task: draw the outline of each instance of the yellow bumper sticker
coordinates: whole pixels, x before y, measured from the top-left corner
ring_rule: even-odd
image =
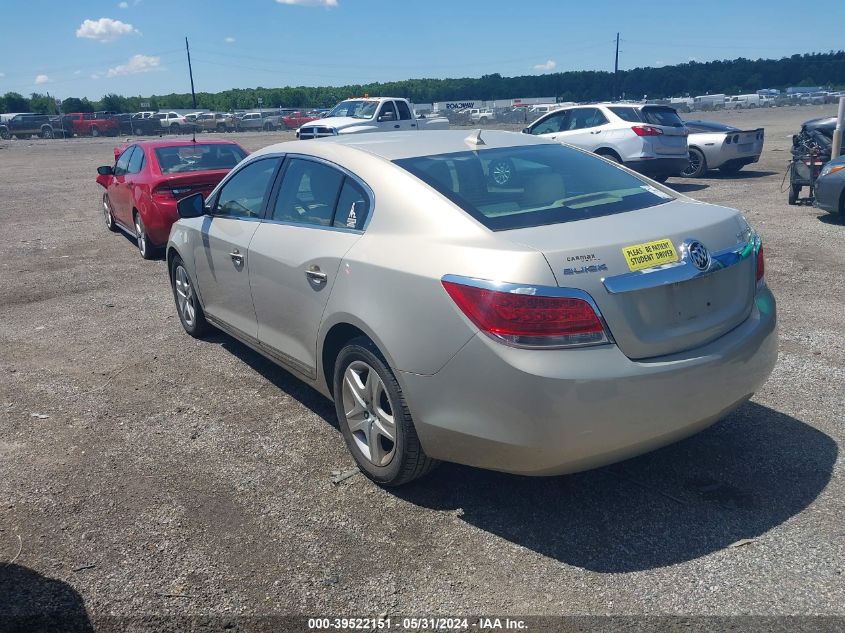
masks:
[[[673,262],[678,261],[678,255],[670,239],[660,239],[655,241],[623,247],[622,251],[630,270],[636,271]]]

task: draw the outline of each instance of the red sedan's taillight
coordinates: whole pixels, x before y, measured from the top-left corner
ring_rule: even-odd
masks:
[[[762,242],[758,248],[756,255],[756,280],[758,284],[762,281],[765,273],[765,263],[764,252]]]
[[[520,292],[511,292],[477,287],[443,280],[442,284],[449,295],[464,314],[482,331],[509,344],[528,347],[566,347],[606,343],[610,340],[596,311],[588,301],[580,298],[556,296],[543,296]]]
[[[645,125],[643,126],[633,126],[632,129],[637,136],[654,136],[663,135],[664,133],[662,129],[651,126]]]
[[[152,196],[169,200],[178,199],[185,196],[191,192],[193,188],[189,186],[182,186],[182,187],[170,185],[171,186],[163,185],[164,186],[159,186],[153,189]]]

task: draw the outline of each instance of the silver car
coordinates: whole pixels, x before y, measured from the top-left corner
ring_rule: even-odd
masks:
[[[213,325],[275,361],[334,401],[341,431],[362,472],[379,483],[398,486],[424,474],[440,460],[528,475],[549,475],[591,469],[666,445],[711,425],[747,400],[768,378],[777,356],[775,301],[765,282],[762,241],[736,210],[696,202],[591,153],[528,135],[486,130],[364,135],[275,144],[253,154],[229,174],[205,201],[199,194],[181,200],[166,252],[178,315],[187,333],[200,337]],[[510,160],[514,175],[503,187],[490,177],[490,164]]]
[[[744,130],[717,122],[695,120],[684,122],[688,130],[689,164],[680,174],[686,177],[704,177],[709,170],[718,169],[725,174],[735,174],[745,166],[759,161],[763,149],[765,133],[763,128]]]

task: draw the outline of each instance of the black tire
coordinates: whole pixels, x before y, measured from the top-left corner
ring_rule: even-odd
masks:
[[[53,129],[47,126],[45,126],[45,127],[41,129],[41,138],[46,139],[50,139],[54,138],[54,134]]]
[[[667,182],[666,181],[668,180],[669,176],[667,175],[662,175],[658,176],[653,176],[652,179],[662,184]]]
[[[93,137],[98,137],[101,135],[97,126],[92,126],[90,130],[92,138]]]
[[[719,167],[719,172],[728,175],[733,175],[738,173],[744,166],[743,164],[732,163],[728,163]]]
[[[150,242],[149,237],[146,233],[145,227],[141,215],[136,211],[134,215],[134,219],[136,235],[136,241],[139,251],[139,252],[143,259],[148,260],[155,259],[157,254],[155,246]]]
[[[706,159],[702,152],[697,148],[689,148],[690,162],[687,168],[681,172],[681,176],[692,178],[701,178],[707,173],[707,166]]]
[[[788,196],[788,205],[797,205],[798,201],[800,195],[801,187],[800,185],[791,185]]]
[[[143,135],[143,132],[141,128],[140,127],[136,127],[133,131],[134,135],[139,136]]]
[[[103,210],[105,222],[107,229],[112,232],[117,232],[118,228],[116,224],[113,216],[111,204],[107,194],[103,194]]]
[[[195,338],[204,338],[212,329],[204,316],[204,312],[196,294],[195,285],[180,256],[175,254],[170,265],[170,277],[172,292],[180,321],[186,333]],[[180,304],[180,291],[186,293],[186,299],[190,298],[193,309],[193,319],[189,320]],[[178,272],[180,268],[184,271],[184,278],[188,280],[187,288],[182,284],[177,284],[177,279],[182,277]]]
[[[386,486],[398,486],[408,483],[425,475],[433,469],[439,462],[428,457],[422,448],[400,386],[384,358],[375,345],[367,338],[361,337],[351,340],[340,352],[335,363],[333,379],[335,406],[339,424],[348,448],[362,473],[378,484]],[[384,387],[394,422],[395,436],[392,459],[383,466],[376,465],[362,452],[351,432],[344,407],[344,376],[352,363],[363,363],[376,373]]]
[[[596,154],[614,162],[621,165],[621,160],[614,152],[607,150],[598,150]]]
[[[0,139],[4,140],[8,140],[12,137],[11,136],[9,132],[8,129],[4,128],[0,128]]]

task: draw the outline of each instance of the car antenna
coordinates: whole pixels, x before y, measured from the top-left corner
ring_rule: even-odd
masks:
[[[480,127],[476,132],[472,133],[464,139],[466,143],[476,146],[485,145],[485,141],[481,137],[482,130]]]
[[[192,107],[196,112],[197,105],[193,79],[189,45],[187,35],[185,38],[187,59],[188,63],[190,81],[191,85],[192,103]],[[192,141],[195,145],[196,141],[196,125],[192,125]]]

